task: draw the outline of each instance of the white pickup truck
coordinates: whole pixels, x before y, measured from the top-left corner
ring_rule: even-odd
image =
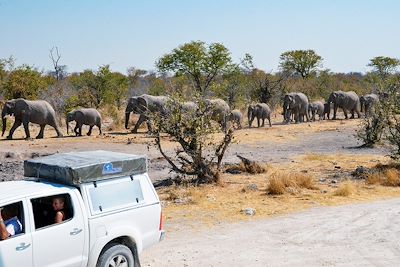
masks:
[[[0,182],[0,208],[6,209],[11,207],[22,226],[20,231],[14,235],[0,241],[0,267],[26,267],[67,266],[71,267],[140,266],[139,253],[144,249],[159,242],[164,236],[160,201],[147,173],[147,159],[142,156],[105,151],[91,151],[60,154],[24,161],[24,173],[27,178],[20,181]],[[62,213],[64,217],[61,222],[55,223],[55,215],[57,210],[54,206],[54,199],[61,199],[63,206]]]

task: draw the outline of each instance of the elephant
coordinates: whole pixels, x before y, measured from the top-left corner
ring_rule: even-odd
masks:
[[[227,123],[229,119],[230,113],[230,108],[228,104],[222,99],[216,98],[218,99],[205,99],[205,111],[211,115],[211,120],[213,120],[217,122],[221,125],[223,131],[226,131],[227,127]]]
[[[330,94],[330,95],[327,101],[327,103],[333,103],[334,105],[334,109],[333,118],[331,119],[335,120],[336,118],[337,108],[342,108],[344,113],[345,119],[348,119],[347,112],[348,111],[350,111],[352,115],[350,118],[352,119],[355,118],[354,113],[357,113],[359,119],[360,117],[360,101],[358,96],[355,92],[351,91],[346,92],[342,91],[335,91]]]
[[[101,116],[99,112],[95,109],[93,108],[83,108],[75,110],[74,110],[68,113],[66,117],[67,135],[69,132],[69,122],[74,121],[76,122],[76,125],[74,129],[76,136],[82,136],[82,126],[85,125],[89,125],[90,127],[88,132],[87,135],[90,136],[92,131],[93,126],[97,126],[99,130],[99,135],[103,134],[102,133],[101,126]]]
[[[132,112],[140,115],[138,120],[132,132],[132,133],[136,133],[141,124],[146,121],[148,127],[148,131],[151,131],[151,125],[147,112],[160,112],[161,115],[165,115],[167,112],[167,105],[169,101],[171,101],[169,97],[165,96],[155,96],[144,94],[143,95],[131,97],[128,101],[127,106],[125,112],[125,128],[128,129],[128,126],[130,114]]]
[[[363,112],[363,110],[364,110],[366,118],[371,112],[371,110],[379,101],[379,96],[376,94],[371,93],[373,94],[368,94],[360,97],[360,102],[361,110],[359,111]]]
[[[236,124],[237,129],[241,129],[242,127],[241,122],[242,124],[243,118],[243,116],[240,110],[236,109],[230,112],[229,121],[233,123],[234,126]]]
[[[249,127],[250,129],[254,118],[257,118],[257,127],[264,127],[265,123],[265,119],[268,119],[269,123],[269,126],[272,127],[271,120],[271,110],[269,106],[265,103],[257,103],[253,105],[249,105],[248,110],[248,119]],[[261,126],[260,123],[260,119],[261,121]]]
[[[308,123],[308,121],[310,121],[308,110],[308,102],[309,104],[308,98],[305,94],[298,92],[291,92],[293,93],[289,93],[284,96],[283,110],[284,116],[284,121],[286,121],[286,123],[290,123],[290,118],[292,113],[294,115],[295,123],[303,122],[304,120],[304,115],[306,118]]]
[[[26,136],[26,140],[30,138],[29,123],[32,123],[40,125],[40,131],[36,138],[39,139],[43,138],[45,126],[48,125],[52,126],[55,130],[58,138],[63,136],[57,124],[56,120],[56,116],[55,112],[53,108],[47,101],[41,100],[36,100],[32,101],[19,98],[6,101],[2,110],[2,121],[3,127],[2,132],[2,136],[4,135],[6,128],[6,115],[12,115],[15,117],[15,121],[6,139],[12,139],[15,130],[22,124],[24,128]]]
[[[324,121],[325,119],[326,118],[329,120],[330,119],[330,115],[331,105],[330,103],[324,103],[324,112],[323,117]],[[325,118],[325,116],[326,114],[326,116]]]
[[[189,101],[185,102],[184,102],[181,107],[182,111],[187,112],[193,112],[193,113],[198,111],[198,106],[195,102]]]
[[[325,111],[325,107],[324,103],[323,103],[319,101],[315,101],[315,102],[310,103],[308,108],[309,112],[309,114],[311,117],[310,121],[315,121],[316,119],[316,115],[318,115],[320,121],[323,117],[324,118]]]

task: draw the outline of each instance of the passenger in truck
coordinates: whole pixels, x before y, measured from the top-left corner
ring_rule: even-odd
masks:
[[[14,205],[9,205],[4,207],[0,208],[0,240],[4,240],[15,235],[22,233],[22,225],[17,216],[18,212],[17,207]]]
[[[64,209],[65,199],[63,196],[57,196],[53,198],[52,205],[55,212],[55,217],[54,219],[55,223],[59,223],[66,219],[66,214]]]

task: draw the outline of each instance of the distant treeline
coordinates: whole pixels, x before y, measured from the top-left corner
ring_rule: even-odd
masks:
[[[7,59],[0,59],[0,99],[26,98],[31,100],[38,99],[44,99],[51,103],[58,112],[63,114],[78,106],[99,108],[107,106],[112,106],[118,109],[124,106],[125,101],[128,97],[145,93],[155,95],[178,94],[184,99],[188,100],[196,93],[205,94],[209,97],[217,97],[226,100],[232,108],[244,108],[249,102],[265,102],[274,107],[280,104],[283,95],[288,92],[297,91],[305,93],[310,100],[325,99],[334,90],[354,91],[360,95],[379,90],[372,74],[379,70],[371,59],[371,73],[334,73],[321,67],[323,59],[312,50],[301,50],[289,51],[282,54],[279,72],[273,73],[268,73],[254,66],[252,57],[247,54],[239,64],[232,63],[229,50],[222,45],[217,43],[207,46],[201,41],[196,41],[179,46],[169,54],[163,56],[156,62],[157,72],[150,72],[132,67],[128,69],[126,74],[111,71],[109,65],[100,66],[97,70],[86,70],[81,72],[67,73],[67,66],[58,64],[61,58],[57,51],[57,58],[53,55],[54,49],[50,51],[54,66],[54,70],[45,72],[28,65],[15,66],[15,60],[11,57]]]

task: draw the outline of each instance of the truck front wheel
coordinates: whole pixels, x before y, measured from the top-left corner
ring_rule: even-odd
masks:
[[[118,244],[116,244],[111,246],[103,252],[99,258],[97,265],[97,267],[134,267],[134,258],[131,251],[128,247]]]

